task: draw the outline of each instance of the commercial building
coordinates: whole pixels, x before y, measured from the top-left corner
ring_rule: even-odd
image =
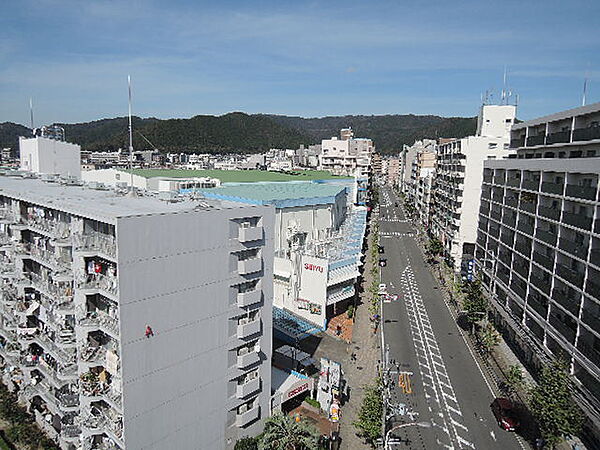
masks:
[[[3,382],[34,410],[37,423],[64,448],[100,449],[231,448],[239,437],[259,433],[262,419],[269,415],[271,391],[273,207],[212,200],[163,201],[151,196],[131,197],[112,190],[100,190],[35,179],[0,176],[1,293],[0,298],[0,356]]]
[[[355,176],[361,178],[368,178],[371,170],[371,160],[374,153],[374,146],[371,139],[361,138],[354,138],[352,130],[349,128],[341,130],[341,139],[334,137],[330,139],[323,140],[321,144],[320,163],[319,169],[328,171],[334,175],[349,176]]]
[[[436,174],[432,190],[434,194],[430,232],[443,242],[448,262],[454,265],[455,271],[460,271],[462,264],[473,259],[477,232],[477,222],[480,203],[483,162],[489,159],[502,159],[515,151],[509,149],[510,129],[515,120],[516,107],[511,105],[483,105],[480,110],[476,135],[454,140],[437,146]]]
[[[285,182],[229,184],[215,189],[203,191],[204,197],[222,199],[253,204],[270,204],[276,207],[274,239],[274,326],[276,330],[289,336],[309,330],[318,331],[326,328],[328,320],[334,315],[342,312],[354,301],[356,280],[359,274],[360,258],[366,223],[366,206],[356,206],[354,199],[362,197],[359,185],[355,180],[332,180],[327,182]]]
[[[517,124],[511,130],[511,145],[518,152],[509,159],[485,161],[484,168],[476,257],[483,284],[489,294],[496,311],[498,321],[521,350],[520,355],[525,362],[535,367],[555,356],[568,359],[577,386],[576,397],[588,416],[590,433],[600,436],[600,291],[600,125],[600,102]]]

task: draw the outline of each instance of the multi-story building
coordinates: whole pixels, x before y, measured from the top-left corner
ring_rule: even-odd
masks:
[[[427,230],[429,226],[431,217],[431,189],[435,173],[436,155],[434,151],[428,150],[419,150],[413,163],[413,168],[411,176],[411,184],[409,192],[409,199],[413,202],[418,220]]]
[[[387,159],[386,168],[387,184],[394,186],[398,186],[399,179],[400,173],[400,157],[392,157]]]
[[[577,398],[588,415],[593,433],[598,437],[600,428],[600,267],[600,102],[518,124],[513,127],[511,145],[517,149],[516,158],[485,161],[477,243],[476,259],[484,286],[489,293],[496,310],[498,320],[510,333],[512,339],[521,348],[524,361],[536,366],[555,355],[568,359],[577,387]]]
[[[341,134],[341,139],[334,137],[322,141],[321,145],[320,164],[319,166],[320,170],[325,170],[335,175],[348,176],[356,176],[360,178],[368,178],[371,170],[371,161],[374,151],[374,146],[371,139],[361,138],[354,138],[351,129],[342,129]]]
[[[0,299],[0,360],[4,369],[2,379],[34,411],[38,424],[64,448],[104,449],[231,448],[239,437],[259,433],[261,419],[269,415],[271,391],[272,264],[274,208],[213,200],[163,201],[151,196],[132,197],[104,188],[100,190],[31,178],[1,176],[0,185],[1,294]]]
[[[436,141],[431,139],[425,139],[423,140],[415,141],[412,146],[404,145],[400,158],[399,182],[401,191],[406,195],[410,197],[413,187],[412,181],[413,167],[418,153],[426,151],[427,152],[435,152]]]
[[[477,222],[481,193],[481,184],[484,161],[490,159],[501,159],[514,151],[509,148],[510,128],[514,123],[516,107],[511,105],[483,105],[480,110],[476,135],[438,145],[435,180],[433,188],[434,196],[433,202],[431,232],[442,241],[449,261],[458,272],[463,262],[473,258],[477,233]]]
[[[64,141],[64,135],[45,134],[29,138],[19,137],[20,155],[20,168],[24,171],[64,176],[70,176],[78,178],[81,176],[81,169],[80,146],[76,144],[69,143]]]

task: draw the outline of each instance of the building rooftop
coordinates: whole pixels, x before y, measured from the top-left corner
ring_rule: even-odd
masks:
[[[600,102],[599,102],[575,108],[544,116],[526,121],[513,125],[512,130],[517,130],[532,126],[540,125],[546,123],[588,114],[600,111]]]
[[[67,185],[54,182],[47,182],[37,178],[25,178],[5,175],[0,177],[0,195],[5,195],[35,204],[48,206],[64,212],[94,219],[99,219],[109,223],[114,223],[117,218],[124,217],[197,211],[201,209],[221,209],[239,207],[240,203],[214,200],[199,200],[186,197],[177,201],[167,201],[160,199],[158,194],[151,194],[145,193],[135,197],[131,197],[112,189],[97,190],[87,186]]]
[[[279,208],[325,204],[334,204],[337,196],[346,192],[346,186],[341,184],[306,182],[267,182],[263,183],[230,184],[225,186],[198,191],[208,198],[218,199],[260,205],[272,204]]]
[[[167,169],[133,169],[134,174],[149,178],[158,177],[162,176],[179,178],[202,177],[219,178],[222,183],[263,182],[272,182],[279,181],[283,182],[292,181],[306,181],[330,179],[343,179],[349,177],[343,177],[335,176],[325,171],[309,170],[298,170],[290,173],[256,170],[207,170]]]

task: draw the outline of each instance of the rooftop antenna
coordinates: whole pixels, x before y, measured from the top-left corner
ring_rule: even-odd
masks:
[[[505,64],[504,68],[503,79],[503,88],[501,93],[501,97],[500,104],[506,103],[507,99],[506,78],[507,80],[507,67]]]
[[[128,75],[128,107],[129,139],[129,169],[131,182],[130,195],[133,196],[135,195],[133,180],[132,164],[133,158],[132,121],[131,110],[131,102],[132,98],[131,91],[131,82],[130,75]]]
[[[583,88],[582,102],[582,106],[585,106],[586,104],[586,95],[588,79],[587,72],[586,75],[584,79]]]
[[[30,125],[32,133],[34,133],[34,119],[33,106],[32,99],[31,96],[29,100],[30,112]]]

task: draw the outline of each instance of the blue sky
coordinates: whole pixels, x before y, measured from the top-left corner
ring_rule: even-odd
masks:
[[[37,125],[59,122],[79,122],[127,114],[127,73],[133,77],[134,113],[144,117],[188,117],[198,114],[221,114],[232,111],[275,113],[309,117],[348,114],[423,114],[475,116],[482,92],[488,89],[501,90],[504,65],[508,66],[508,85],[519,94],[519,118],[526,119],[580,105],[585,72],[589,76],[588,103],[600,100],[600,1],[430,1],[231,1],[25,0],[4,0],[0,9],[0,120],[29,124],[29,96],[33,97]]]

